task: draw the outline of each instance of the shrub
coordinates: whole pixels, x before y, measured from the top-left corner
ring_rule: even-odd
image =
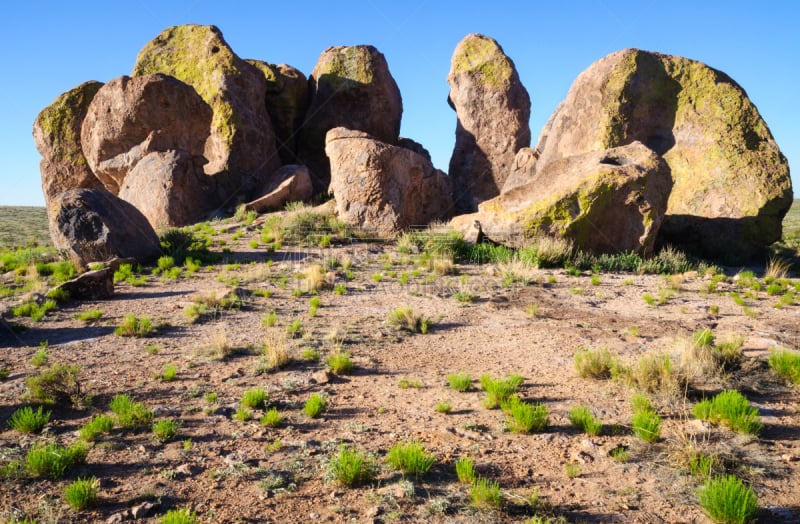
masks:
[[[568,418],[573,426],[590,435],[594,436],[599,435],[602,429],[602,423],[599,419],[595,418],[591,411],[587,406],[580,405],[572,408],[569,413]]]
[[[427,451],[421,442],[413,441],[402,444],[397,444],[390,449],[387,456],[387,461],[391,466],[405,474],[411,474],[418,478],[424,476],[430,469],[436,461],[435,457]]]
[[[481,477],[476,479],[470,490],[470,497],[473,504],[478,507],[488,507],[499,508],[502,504],[503,500],[503,496],[498,482]]]
[[[411,307],[401,307],[389,312],[387,316],[387,320],[389,324],[398,329],[416,333],[426,334],[432,324],[431,320],[415,313]]]
[[[302,332],[302,323],[298,320],[294,320],[291,324],[286,326],[286,333],[292,338],[297,338],[301,336]]]
[[[524,379],[518,375],[510,375],[504,380],[497,380],[493,379],[487,374],[480,376],[480,382],[483,389],[487,395],[483,403],[487,409],[494,409],[498,407],[516,392]]]
[[[131,337],[146,337],[154,330],[150,317],[144,316],[140,318],[137,317],[133,314],[128,314],[124,316],[122,324],[116,328],[114,332],[116,336]]]
[[[437,413],[448,414],[451,412],[452,408],[451,404],[450,404],[446,402],[438,402],[435,407],[435,410]]]
[[[507,402],[503,404],[503,409],[506,413],[508,418],[508,425],[511,431],[518,433],[528,433],[544,431],[547,427],[549,422],[549,411],[546,405],[541,403],[535,404],[530,404],[523,401],[517,397],[511,397]]]
[[[754,519],[758,510],[758,498],[751,488],[747,486],[739,479],[732,475],[725,475],[708,480],[699,491],[699,503],[708,514],[715,522],[729,524],[744,524]]]
[[[313,418],[319,417],[322,412],[327,408],[327,402],[325,398],[316,393],[314,393],[309,397],[304,405],[304,411],[308,417]]]
[[[48,363],[50,354],[49,356],[48,346],[47,342],[42,342],[34,355],[31,357],[30,364],[36,367],[44,366]]]
[[[79,435],[82,440],[89,442],[95,441],[101,434],[109,433],[113,429],[114,423],[113,419],[107,415],[101,414],[96,416],[88,423],[83,426],[79,429]]]
[[[291,362],[291,357],[286,336],[278,330],[269,330],[264,340],[264,344],[262,350],[263,359],[267,369],[272,370],[278,369],[287,365]]]
[[[665,354],[656,354],[652,355],[643,355],[630,370],[627,377],[633,386],[647,393],[658,393],[667,396],[678,396],[685,386],[685,377],[675,368],[669,355]]]
[[[152,432],[155,439],[160,443],[164,443],[174,438],[177,434],[178,429],[180,425],[178,421],[167,419],[164,419],[153,422],[152,427]]]
[[[472,484],[475,482],[476,476],[474,459],[467,457],[462,457],[456,461],[455,466],[458,481],[464,484]]]
[[[654,442],[658,440],[660,436],[660,428],[661,418],[655,411],[644,409],[634,412],[631,424],[635,435],[642,440],[648,442]]]
[[[177,367],[173,364],[169,363],[164,365],[160,374],[160,379],[165,382],[169,382],[175,379],[177,372]]]
[[[112,399],[110,403],[110,409],[116,415],[117,423],[120,427],[127,429],[132,429],[150,423],[153,418],[153,412],[140,402],[134,402],[132,398],[126,394],[116,394]]]
[[[337,351],[327,356],[327,366],[331,373],[338,375],[346,375],[351,373],[354,366],[348,353]]]
[[[328,466],[333,477],[341,484],[345,486],[352,486],[364,483],[373,479],[377,471],[377,467],[373,460],[361,451],[352,449],[344,445],[339,448],[338,453],[331,457]]]
[[[195,524],[197,521],[197,517],[195,513],[186,508],[169,510],[161,519],[161,524]]]
[[[71,508],[78,511],[94,506],[97,501],[97,493],[99,486],[99,481],[94,477],[88,478],[79,478],[67,486],[64,491],[64,499]]]
[[[44,412],[41,406],[35,412],[32,407],[24,407],[16,410],[11,416],[8,421],[8,425],[12,428],[23,433],[40,433],[50,419],[51,411]]]
[[[447,376],[447,378],[450,388],[456,391],[460,392],[464,392],[468,391],[471,387],[472,381],[472,376],[468,373],[455,373]]]
[[[576,351],[574,358],[574,366],[580,377],[585,378],[589,378],[604,379],[611,378],[613,369],[618,365],[615,358],[611,354],[608,349],[605,347],[600,349],[580,348]]]
[[[35,301],[30,301],[24,302],[16,307],[12,308],[12,312],[15,317],[30,317],[35,322],[42,320],[47,313],[55,309],[57,305],[55,300],[49,299],[40,305]]]
[[[266,327],[271,327],[275,325],[277,321],[278,317],[275,309],[271,309],[262,319],[262,325]]]
[[[267,427],[276,427],[280,426],[283,422],[284,418],[275,407],[266,412],[259,420],[260,424]]]
[[[36,444],[29,450],[26,456],[26,465],[27,469],[32,475],[40,477],[50,476],[54,480],[62,477],[70,467],[84,462],[89,449],[82,443],[75,443],[68,447],[61,446],[54,443],[49,444]]]
[[[245,391],[242,396],[241,405],[250,408],[256,408],[260,409],[266,407],[270,395],[261,387],[257,387],[257,388]]]
[[[243,422],[246,422],[253,419],[253,414],[251,410],[241,405],[234,413],[232,416],[233,419]]]
[[[302,355],[303,359],[309,362],[315,362],[313,363],[319,362],[320,358],[320,352],[314,348],[308,347],[302,350]]]
[[[735,431],[756,436],[763,426],[760,421],[758,409],[750,405],[747,399],[739,392],[735,390],[728,390],[720,393],[711,399],[704,400],[696,404],[693,409],[695,417],[715,423],[722,423]]]
[[[70,402],[77,406],[81,401],[81,388],[78,376],[81,371],[81,367],[77,365],[70,365],[54,363],[47,369],[41,371],[38,375],[26,378],[26,384],[32,399],[46,403],[63,403]]]
[[[769,365],[773,372],[779,376],[791,381],[796,384],[800,384],[800,353],[786,349],[778,349],[770,352],[770,356],[768,360]]]

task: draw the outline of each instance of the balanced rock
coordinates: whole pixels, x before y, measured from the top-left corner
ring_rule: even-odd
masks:
[[[308,81],[305,75],[299,70],[289,65],[283,64],[272,64],[258,60],[246,60],[263,73],[266,80],[266,107],[274,130],[281,163],[288,165],[297,163],[297,139],[308,105]]]
[[[160,74],[132,77],[123,76],[110,81],[98,91],[88,109],[81,133],[84,153],[92,170],[110,192],[118,194],[128,173],[136,167],[137,163],[150,153],[180,150],[204,163],[203,154],[212,116],[211,109],[195,91],[192,87],[172,77]]]
[[[330,187],[335,197],[337,215],[341,220],[379,234],[392,234],[410,226],[425,225],[434,220],[447,219],[452,213],[452,202],[448,177],[442,172],[434,168],[427,158],[409,149],[385,143],[363,132],[334,127],[327,134],[325,151],[330,159],[331,171]]]
[[[255,200],[246,204],[246,209],[261,213],[271,209],[274,210],[282,208],[288,202],[301,202],[310,199],[313,195],[313,188],[309,172],[305,165],[283,165],[271,178],[274,182],[262,191],[263,195]]]
[[[303,163],[310,169],[315,192],[327,191],[331,174],[331,166],[325,154],[326,134],[329,130],[338,127],[362,131],[387,144],[397,144],[401,124],[402,108],[401,94],[390,72],[384,56],[374,46],[361,45],[345,47],[332,47],[324,50],[310,76],[309,81],[311,104],[307,112],[299,145],[299,155]]]
[[[782,220],[792,203],[792,191],[788,165],[760,114],[741,87],[725,74],[695,60],[633,49],[626,49],[607,56],[592,65],[575,80],[566,97],[545,126],[536,148],[540,155],[531,173],[533,179],[552,162],[572,156],[640,141],[662,156],[668,165],[674,182],[665,218],[659,236],[661,242],[669,242],[704,256],[744,259],[756,255],[766,246],[780,238]]]
[[[77,189],[62,193],[50,202],[47,214],[52,217],[49,224],[51,238],[55,247],[66,252],[69,257],[84,265],[91,261],[104,260],[115,256],[133,258],[139,261],[147,261],[161,254],[159,239],[144,215],[129,203],[104,190],[88,189]]]
[[[251,189],[261,184],[280,165],[275,143],[275,138],[265,104],[266,80],[260,71],[237,56],[224,39],[220,30],[214,26],[182,25],[166,29],[140,51],[133,69],[133,76],[163,73],[174,77],[192,86],[213,111],[210,135],[205,145],[205,156],[209,162],[205,167],[206,174],[220,174],[220,185],[230,197],[236,194],[248,195]]]
[[[46,205],[59,194],[68,190],[83,188],[100,189],[104,186],[95,176],[88,164],[81,147],[81,127],[91,101],[103,84],[94,80],[82,84],[62,94],[50,105],[41,111],[34,122],[33,135],[36,148],[42,156],[40,167],[42,186]]]
[[[119,197],[135,206],[147,219],[154,229],[183,226],[196,223],[219,205],[214,177],[210,177],[203,172],[204,158],[179,150],[171,150],[166,152],[157,151],[145,155],[126,176],[119,191]]]
[[[617,253],[631,251],[646,255],[652,252],[657,233],[667,206],[667,200],[672,183],[667,165],[661,157],[638,141],[626,146],[569,157],[550,163],[531,180],[481,204],[477,213],[458,216],[450,223],[458,230],[466,233],[474,229],[476,221],[480,223],[482,234],[490,240],[514,247],[522,247],[535,237],[548,236],[567,238],[578,248],[595,253]]]
[[[517,151],[530,145],[530,98],[520,80],[514,64],[494,39],[478,34],[471,34],[459,42],[452,57],[448,80],[450,91],[448,100],[457,113],[456,144],[449,164],[449,175],[453,181],[454,198],[459,212],[474,212],[476,204],[499,195],[511,168]]]

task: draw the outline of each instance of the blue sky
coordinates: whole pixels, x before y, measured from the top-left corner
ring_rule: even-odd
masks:
[[[36,114],[61,93],[87,80],[107,81],[131,71],[138,51],[165,27],[186,23],[215,24],[222,30],[227,41],[241,57],[291,64],[309,74],[322,50],[333,45],[373,44],[384,53],[404,99],[402,135],[418,140],[430,150],[436,166],[446,171],[454,142],[456,116],[446,103],[449,60],[457,41],[474,31],[495,37],[515,63],[532,100],[531,128],[534,142],[549,115],[565,95],[574,78],[594,61],[613,51],[633,47],[689,57],[726,72],[745,88],[765,119],[794,171],[793,180],[796,195],[800,194],[800,35],[800,3],[785,1],[644,1],[581,0],[569,2],[513,1],[374,0],[323,2],[239,2],[162,0],[46,2],[8,3],[3,8],[5,44],[0,52],[2,119],[0,130],[0,205],[43,205],[38,165],[40,159],[30,134]]]

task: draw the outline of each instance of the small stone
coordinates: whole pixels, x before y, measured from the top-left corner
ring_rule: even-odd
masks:
[[[330,379],[330,373],[326,370],[321,370],[316,372],[311,375],[310,380],[312,383],[323,384],[327,384]]]
[[[159,504],[147,501],[131,508],[131,514],[134,519],[139,519],[144,518],[152,514]]]
[[[124,510],[126,511],[119,512],[112,515],[106,520],[106,524],[117,524],[129,519],[132,517],[130,510]]]

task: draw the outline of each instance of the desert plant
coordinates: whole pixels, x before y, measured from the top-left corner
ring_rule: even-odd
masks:
[[[270,395],[261,387],[258,387],[253,389],[247,390],[242,394],[241,405],[248,408],[260,409],[266,407]]]
[[[49,299],[40,304],[35,301],[27,301],[13,308],[12,309],[12,314],[16,317],[28,317],[35,322],[42,320],[47,313],[53,310],[57,307],[56,300]]]
[[[565,472],[569,478],[575,478],[581,475],[580,464],[576,461],[570,461],[565,464]]]
[[[796,384],[800,384],[800,352],[791,351],[786,349],[771,350],[768,362],[770,367],[775,374]]]
[[[660,430],[661,418],[655,411],[647,409],[644,409],[634,412],[631,424],[634,434],[642,440],[646,442],[654,442],[658,440],[660,436]]]
[[[342,283],[339,283],[334,286],[333,290],[334,294],[341,296],[341,295],[345,295],[347,292],[347,288],[346,284]]]
[[[596,418],[588,407],[583,405],[579,405],[572,408],[567,416],[573,426],[586,433],[594,436],[599,435],[602,429],[602,422]]]
[[[0,381],[4,380],[9,377],[11,370],[11,366],[7,364],[3,363],[4,364],[0,364]]]
[[[597,349],[587,348],[581,348],[577,349],[574,357],[574,366],[580,377],[587,378],[605,379],[611,378],[613,369],[618,365],[616,358],[612,356],[607,347]]]
[[[289,344],[287,340],[287,335],[276,329],[270,329],[264,339],[262,353],[264,364],[268,370],[273,370],[278,369],[287,365],[291,362],[292,358],[289,351]]]
[[[32,366],[39,367],[46,365],[49,361],[49,356],[50,356],[47,342],[42,342],[36,352],[31,358],[30,363]]]
[[[699,419],[708,420],[714,423],[721,423],[738,432],[754,435],[758,434],[763,426],[760,420],[758,409],[750,405],[749,401],[738,390],[728,390],[722,392],[710,399],[706,399],[696,404],[693,409],[694,416]]]
[[[253,419],[253,414],[251,410],[241,405],[234,413],[232,416],[233,419],[242,422],[246,422]]]
[[[274,326],[277,322],[278,317],[275,309],[271,309],[269,312],[262,317],[262,324],[266,327],[270,327]]]
[[[37,401],[45,403],[61,403],[70,402],[77,406],[81,401],[81,387],[78,377],[81,371],[81,366],[55,363],[48,368],[41,370],[38,375],[27,377],[26,382],[31,398]]]
[[[679,396],[686,384],[686,380],[682,373],[676,369],[670,356],[666,354],[652,354],[650,355],[643,355],[631,369],[622,374],[636,388],[647,393],[657,393],[666,396]]]
[[[284,417],[275,407],[271,409],[266,411],[259,421],[261,425],[268,427],[278,427],[283,423]]]
[[[168,511],[161,519],[161,524],[195,524],[197,521],[197,517],[195,513],[186,508],[182,508],[178,509],[173,509]]]
[[[26,456],[26,465],[27,469],[32,475],[40,477],[48,476],[54,479],[61,478],[71,466],[84,463],[89,449],[85,444],[78,442],[66,447],[54,443],[44,444],[35,444],[28,452]]]
[[[114,331],[115,335],[125,337],[145,337],[151,334],[154,329],[150,317],[144,316],[140,318],[133,314],[128,314],[124,316],[123,321]]]
[[[301,336],[303,331],[301,322],[298,320],[294,320],[292,323],[286,326],[286,333],[292,338],[297,338]]]
[[[89,442],[95,441],[101,434],[109,433],[113,429],[114,423],[113,419],[107,415],[101,414],[96,416],[89,422],[79,429],[79,435],[82,440]]]
[[[310,347],[308,347],[302,350],[302,358],[307,361],[316,363],[320,361],[321,356],[319,351]]]
[[[12,428],[23,433],[37,433],[41,432],[50,420],[51,411],[43,411],[43,407],[40,406],[35,412],[32,407],[25,407],[17,409],[10,417],[7,424]]]
[[[413,475],[418,478],[424,476],[430,469],[436,461],[435,457],[427,451],[421,442],[415,441],[404,443],[398,443],[389,450],[387,457],[388,463],[394,468],[400,471],[405,475],[408,474]]]
[[[416,333],[426,334],[432,324],[431,320],[415,313],[411,307],[400,307],[389,312],[387,316],[387,320],[389,324],[398,329]]]
[[[475,481],[470,489],[470,497],[472,504],[478,507],[484,507],[499,508],[503,502],[503,496],[498,483],[483,477],[479,477]]]
[[[619,446],[610,450],[609,454],[615,461],[620,463],[624,463],[628,461],[630,457],[628,450],[625,446]]]
[[[462,457],[456,461],[455,466],[458,481],[464,484],[473,484],[476,478],[475,465],[474,459],[467,457]]]
[[[134,402],[132,398],[126,394],[116,394],[112,399],[109,406],[111,410],[116,416],[116,421],[119,426],[126,429],[132,429],[150,423],[153,418],[153,412],[140,402]]]
[[[516,397],[512,397],[501,406],[508,417],[508,425],[510,430],[516,433],[527,433],[540,432],[545,430],[549,423],[549,411],[546,405],[541,403],[535,404],[530,404]]]
[[[90,322],[96,320],[102,317],[103,312],[98,309],[93,309],[85,311],[75,314],[75,318],[84,322]]]
[[[327,408],[327,402],[325,398],[318,394],[314,392],[307,400],[304,405],[304,411],[309,418],[316,418],[320,416],[323,411]]]
[[[177,368],[174,364],[168,363],[163,366],[159,377],[162,381],[167,382],[173,381],[175,379],[177,372]]]
[[[327,365],[330,372],[337,375],[346,375],[351,373],[354,366],[348,353],[337,351],[328,355],[327,359]]]
[[[494,409],[498,407],[512,395],[517,392],[524,379],[518,375],[509,375],[506,379],[502,380],[493,379],[487,374],[480,376],[480,381],[482,388],[487,394],[483,403],[487,409]]]
[[[738,478],[732,475],[725,475],[710,479],[703,485],[699,493],[699,502],[702,507],[715,522],[725,524],[744,524],[753,520],[758,512],[758,499],[752,488],[747,486]]]
[[[94,506],[97,502],[97,493],[99,486],[99,481],[93,476],[88,478],[79,478],[70,484],[65,488],[63,497],[66,503],[75,510],[79,511]]]
[[[337,453],[330,458],[328,466],[330,472],[333,478],[341,484],[348,487],[365,483],[373,479],[377,471],[377,466],[373,460],[363,452],[342,445]]]
[[[435,410],[437,413],[448,414],[451,412],[452,408],[451,404],[450,404],[446,402],[438,402],[435,407]]]
[[[167,419],[161,419],[152,423],[152,432],[154,437],[158,442],[163,443],[173,439],[177,434],[178,429],[180,425],[178,421]]]
[[[471,387],[472,381],[472,376],[468,373],[455,373],[447,376],[447,378],[450,388],[456,391],[460,392],[464,392],[468,391]]]

